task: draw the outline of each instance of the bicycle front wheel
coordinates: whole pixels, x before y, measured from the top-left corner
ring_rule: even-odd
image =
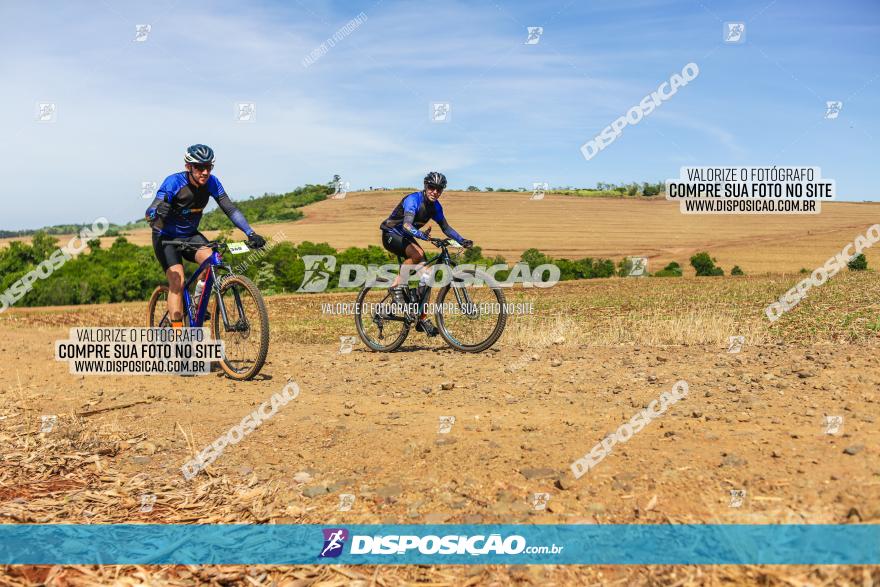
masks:
[[[503,290],[491,276],[480,270],[467,269],[463,270],[453,270],[452,281],[440,290],[436,302],[437,325],[441,335],[449,345],[457,350],[465,352],[481,352],[492,346],[502,334],[506,324],[507,317]]]
[[[171,323],[167,311],[167,303],[169,288],[161,284],[155,288],[149,301],[147,312],[147,326],[152,328],[155,327],[171,327]]]
[[[213,297],[212,317],[214,339],[224,342],[224,357],[220,364],[226,375],[235,380],[250,380],[258,374],[266,360],[269,344],[269,320],[264,300],[259,290],[247,277],[233,276],[224,280],[219,295],[215,293]],[[226,321],[221,311],[220,297],[226,312]]]

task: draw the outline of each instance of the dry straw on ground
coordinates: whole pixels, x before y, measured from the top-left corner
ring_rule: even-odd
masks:
[[[322,523],[327,518],[283,498],[288,488],[282,478],[263,483],[254,476],[229,476],[208,470],[193,483],[185,484],[178,470],[159,475],[129,474],[124,460],[152,449],[143,436],[126,433],[108,414],[89,407],[59,416],[53,433],[39,433],[39,417],[25,389],[14,381],[2,381],[5,393],[0,396],[0,523]],[[762,318],[763,307],[797,281],[798,276],[736,279],[616,279],[562,284],[551,290],[512,291],[509,302],[534,301],[536,314],[514,317],[498,345],[532,350],[555,345],[583,347],[625,345],[706,345],[723,353],[729,335],[744,335],[750,344],[778,341],[793,344],[876,341],[877,313],[875,275],[843,273],[811,293],[808,299],[774,325]],[[347,567],[343,566],[248,567],[240,566],[39,566],[5,566],[0,573],[0,585],[515,585],[880,585],[880,570],[875,567],[711,566],[706,567],[474,566]],[[354,293],[314,296],[277,296],[268,298],[273,324],[273,346],[307,342],[338,343],[338,336],[354,334],[352,317],[321,316],[321,301],[353,301]],[[145,303],[132,303],[96,308],[16,309],[0,314],[2,327],[35,336],[43,329],[86,325],[141,325]],[[147,493],[158,496],[151,512],[140,512],[140,496]],[[209,441],[185,431],[192,451]],[[671,523],[706,523],[712,520],[680,517]]]
[[[181,483],[179,474],[155,478],[140,474],[128,477],[117,470],[117,464],[141,445],[141,437],[127,438],[113,427],[94,429],[86,417],[61,414],[51,432],[42,434],[34,423],[39,421],[22,401],[14,399],[0,413],[3,424],[0,440],[4,448],[0,471],[0,520],[6,523],[201,523],[281,523],[316,522],[302,515],[300,509],[287,510],[277,499],[279,484],[258,483],[256,477],[239,485],[224,476],[208,476],[191,486]],[[708,585],[750,584],[778,585],[873,585],[880,581],[878,568],[730,566],[690,567],[661,566],[623,567],[536,565],[510,567],[494,566],[245,566],[241,565],[171,566],[56,566],[6,565],[0,571],[0,585],[19,586],[49,585],[68,586],[120,585],[182,586],[199,585],[308,586],[376,585],[385,586],[412,585],[454,586],[462,585]],[[140,512],[140,496],[147,493],[158,496],[151,512]]]

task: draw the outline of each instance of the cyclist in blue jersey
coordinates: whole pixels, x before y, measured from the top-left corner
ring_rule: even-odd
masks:
[[[265,240],[252,229],[242,213],[230,200],[218,178],[211,174],[215,159],[213,150],[206,145],[197,144],[188,148],[185,155],[185,171],[168,176],[161,185],[155,198],[146,212],[146,217],[153,230],[152,237],[154,252],[166,273],[169,282],[168,311],[172,326],[178,328],[182,326],[182,289],[185,282],[182,257],[201,265],[211,254],[212,250],[206,246],[193,251],[188,250],[182,251],[173,245],[165,245],[168,240],[184,241],[194,244],[207,244],[208,240],[198,230],[203,211],[211,198],[217,201],[219,206],[235,225],[249,237],[248,246],[259,249],[265,246]]]
[[[420,265],[425,259],[425,252],[415,239],[430,240],[430,227],[426,230],[420,230],[430,219],[436,222],[445,235],[467,248],[473,247],[473,241],[464,238],[450,226],[445,217],[439,199],[447,185],[447,178],[439,172],[429,172],[424,179],[424,190],[407,195],[395,208],[389,217],[381,223],[382,242],[385,249],[404,259],[402,265]],[[403,268],[391,287],[391,292],[395,303],[405,304],[404,292],[405,284],[400,284],[400,276],[405,274]],[[438,331],[422,311],[416,329],[433,337]],[[428,275],[421,276],[417,297],[422,300],[428,287],[427,282]]]

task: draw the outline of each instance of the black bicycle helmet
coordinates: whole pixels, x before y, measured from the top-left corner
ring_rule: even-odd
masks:
[[[209,146],[202,144],[195,144],[188,148],[185,155],[185,163],[202,164],[213,164],[215,160],[214,152]]]
[[[447,179],[443,174],[438,172],[432,171],[427,174],[424,179],[424,186],[435,186],[441,189],[445,189],[447,185]]]

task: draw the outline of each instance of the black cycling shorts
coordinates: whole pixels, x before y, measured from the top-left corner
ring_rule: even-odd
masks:
[[[181,250],[173,245],[165,245],[164,241],[184,241],[194,244],[207,244],[208,241],[204,235],[198,233],[190,237],[172,237],[164,236],[154,231],[152,237],[154,253],[162,266],[164,271],[175,265],[182,264],[182,258],[194,263],[196,250],[191,249]]]
[[[410,236],[403,236],[398,234],[382,230],[382,243],[384,248],[390,252],[400,257],[407,258],[406,248],[411,244],[415,244],[419,246],[415,239]]]

